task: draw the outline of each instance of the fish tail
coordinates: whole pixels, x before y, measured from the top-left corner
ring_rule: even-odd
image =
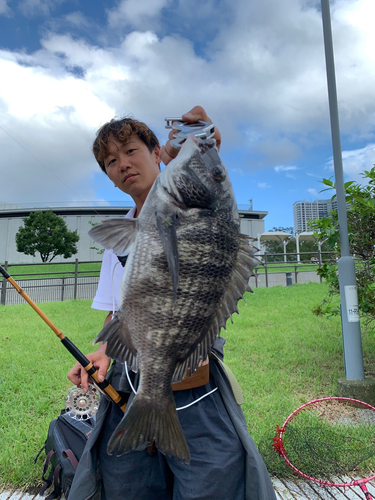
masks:
[[[174,402],[173,396],[169,398],[166,405],[152,406],[149,400],[138,394],[134,399],[127,413],[123,418],[115,430],[109,441],[107,449],[108,453],[119,456],[136,449],[142,444],[155,442],[156,448],[162,453],[170,457],[174,457],[185,463],[190,463],[190,456],[189,449],[180,424]]]

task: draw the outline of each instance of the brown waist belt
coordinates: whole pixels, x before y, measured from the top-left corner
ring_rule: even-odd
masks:
[[[192,376],[184,379],[178,383],[172,384],[172,390],[175,391],[190,389],[198,387],[205,385],[209,382],[209,363],[208,358],[201,367],[200,365]]]

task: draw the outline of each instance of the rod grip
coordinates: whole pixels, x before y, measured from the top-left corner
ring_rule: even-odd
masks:
[[[83,355],[81,351],[71,342],[69,338],[65,336],[61,341],[66,348],[73,356],[84,368],[88,374],[88,375],[92,377],[99,388],[108,395],[111,399],[113,401],[120,406],[123,411],[125,411],[126,406],[125,402],[118,392],[111,386],[107,380],[99,381],[98,376],[98,370],[95,368],[87,357]]]
[[[4,268],[0,265],[0,272],[3,276],[6,279],[10,278],[10,276]]]

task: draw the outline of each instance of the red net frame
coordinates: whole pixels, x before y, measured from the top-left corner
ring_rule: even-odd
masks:
[[[370,410],[375,413],[375,407],[372,406],[365,402],[350,398],[338,397],[327,397],[313,400],[299,407],[288,416],[281,428],[277,425],[276,430],[276,435],[273,439],[273,447],[284,459],[288,466],[292,468],[295,473],[307,479],[315,482],[322,486],[339,487],[345,488],[353,486],[360,486],[365,495],[366,499],[370,500],[373,498],[366,488],[366,483],[374,479],[375,479],[375,474],[368,477],[354,480],[344,483],[337,483],[315,478],[301,471],[291,463],[287,456],[287,450],[284,449],[283,435],[287,426],[293,419],[296,415],[312,407],[317,408],[321,408],[330,404],[343,403],[341,404],[349,403],[355,407]]]

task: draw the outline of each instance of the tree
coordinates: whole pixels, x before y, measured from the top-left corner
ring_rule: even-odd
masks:
[[[104,248],[100,249],[98,247],[92,246],[91,245],[90,249],[96,250],[98,255],[100,255],[104,254],[105,249]],[[100,222],[96,222],[88,221],[89,224],[94,227],[102,223]]]
[[[17,251],[34,256],[36,252],[39,252],[43,262],[50,262],[58,255],[62,255],[67,259],[78,252],[76,244],[80,239],[76,231],[70,231],[62,217],[57,216],[51,209],[44,212],[40,211],[30,213],[30,216],[23,219],[24,226],[19,229],[16,235],[16,241]]]
[[[353,181],[345,183],[346,200],[349,207],[347,211],[350,251],[355,260],[359,308],[361,316],[365,319],[368,327],[375,319],[375,166],[370,170],[360,174],[367,182],[365,186]],[[339,294],[339,284],[337,267],[336,263],[325,263],[318,271],[319,275],[326,279],[329,285],[328,295],[313,311],[316,315],[339,314],[340,308],[332,305],[332,299]],[[325,239],[334,251],[337,259],[341,256],[337,210],[333,210],[330,217],[312,221],[311,228],[317,231],[316,235],[321,241]],[[335,184],[329,179],[323,179],[322,183],[330,189],[335,189]]]

